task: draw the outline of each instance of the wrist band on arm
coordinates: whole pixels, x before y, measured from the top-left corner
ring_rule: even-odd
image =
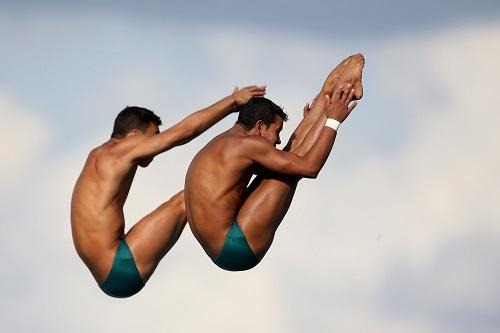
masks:
[[[339,126],[340,126],[340,122],[332,118],[327,118],[325,125],[326,126],[331,128],[337,131]]]

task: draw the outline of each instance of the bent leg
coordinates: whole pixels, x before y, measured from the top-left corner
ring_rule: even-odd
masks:
[[[334,89],[339,85],[339,81],[349,62],[348,58],[346,58],[331,71],[327,77],[320,91],[314,100],[309,110],[304,115],[304,117],[292,134],[289,141],[283,150],[287,151],[291,151],[303,144],[303,141],[309,136],[308,134],[317,122],[321,119],[327,119],[324,113],[325,95],[332,96]],[[313,143],[316,138],[312,138]]]
[[[284,150],[289,151],[295,151],[299,155],[305,155],[316,141],[320,134],[323,126],[326,120],[326,116],[324,113],[325,94],[331,97],[335,89],[349,83],[354,90],[354,99],[361,99],[363,94],[362,77],[362,72],[365,61],[364,56],[360,54],[355,54],[346,58],[330,72],[325,81],[311,108],[307,113],[292,135]]]
[[[251,248],[256,257],[261,260],[271,245],[276,231],[288,210],[291,204],[297,186],[300,179],[296,177],[274,174],[258,175],[247,189],[249,194],[239,211],[237,217],[237,221]],[[324,127],[323,119],[311,114],[312,110],[318,112],[318,108],[312,109],[304,114],[304,118],[292,135],[287,145],[283,150],[288,150],[299,155],[305,154],[310,148],[310,140],[306,140],[307,134],[321,123]]]
[[[269,174],[257,176],[247,189],[249,194],[239,211],[237,217],[237,221],[256,257],[261,260],[271,245],[276,231],[287,212],[291,204],[297,186],[300,178],[289,176],[269,173]],[[284,150],[288,149],[294,153],[304,152],[307,144],[303,136],[307,135],[307,131],[299,131],[300,135],[293,143],[291,138],[289,144]],[[304,117],[306,118],[310,115],[310,110]],[[322,120],[317,119],[316,123]],[[300,126],[305,122],[301,122]]]
[[[181,191],[166,202],[161,205],[151,213],[146,216],[133,226],[127,234],[125,239],[133,255],[138,269],[142,279],[145,283],[154,271],[160,261],[176,242],[180,236],[187,220],[186,217],[184,197],[184,192]]]
[[[248,189],[250,193],[238,213],[237,221],[247,240],[252,250],[259,260],[264,256],[272,243],[276,231],[288,210],[292,201],[299,179],[294,177],[279,175],[272,175],[258,176],[252,183]],[[303,156],[308,152],[319,136],[326,121],[326,116],[324,112],[325,94],[331,96],[334,90],[341,85],[349,83],[355,90],[354,96],[357,100],[362,97],[362,90],[361,77],[364,64],[364,58],[360,53],[344,59],[328,76],[317,98],[311,109],[304,113],[304,118],[293,133],[284,150]]]
[[[299,179],[294,177],[275,175],[271,175],[265,177],[259,176],[254,180],[250,186],[250,193],[238,213],[237,221],[246,238],[253,252],[259,260],[264,256],[272,243],[276,231],[289,208],[298,183]]]

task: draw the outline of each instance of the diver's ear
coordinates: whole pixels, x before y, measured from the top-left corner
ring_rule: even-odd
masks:
[[[264,125],[265,125],[263,121],[262,120],[258,120],[255,125],[257,132],[258,135],[262,135],[262,133],[264,129]]]

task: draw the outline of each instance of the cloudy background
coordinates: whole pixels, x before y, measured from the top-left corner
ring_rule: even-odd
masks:
[[[0,166],[0,248],[3,259],[1,267],[0,330],[4,332],[328,332],[480,332],[500,332],[500,95],[497,90],[500,73],[500,10],[499,1],[368,1],[328,3],[256,0],[251,2],[210,1],[197,4],[183,1],[137,3],[132,1],[88,1],[81,5],[68,1],[44,1],[0,2],[0,150],[3,157]],[[345,56],[361,51],[367,59],[364,75],[365,97],[347,121],[343,124],[332,155],[317,180],[302,180],[291,208],[262,264],[247,273],[225,273],[210,262],[187,228],[140,294],[128,299],[111,299],[101,292],[72,246],[69,217],[71,191],[89,150],[108,139],[116,113],[126,105],[141,105],[157,111],[166,126],[230,93],[235,85],[268,84],[268,96],[284,107],[291,117],[283,134],[287,137],[300,120],[302,107],[318,91],[327,73]],[[182,188],[184,175],[191,158],[209,139],[235,122],[234,114],[191,143],[158,157],[150,167],[138,172],[125,209],[129,226]]]

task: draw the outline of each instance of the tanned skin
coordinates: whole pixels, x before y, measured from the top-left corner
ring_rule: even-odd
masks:
[[[338,87],[350,84],[354,92],[353,99],[357,100],[361,99],[363,95],[362,76],[362,70],[365,63],[365,59],[363,55],[358,53],[350,56],[342,60],[330,73],[326,79],[319,93],[315,97],[311,106],[308,103],[304,108],[304,118],[297,128],[296,128],[284,149],[288,151],[293,147],[296,154],[304,155],[318,138],[326,121],[326,116],[324,111],[325,105],[324,103],[326,95],[332,96],[333,91]]]
[[[253,251],[259,260],[263,257],[271,244],[276,230],[289,207],[298,181],[302,177],[315,178],[324,164],[334,144],[336,131],[324,125],[317,140],[303,156],[294,153],[293,149],[300,148],[292,146],[290,152],[276,149],[276,145],[280,143],[280,132],[283,126],[283,119],[276,115],[274,122],[268,126],[260,119],[253,128],[247,129],[238,123],[209,142],[194,158],[187,172],[185,186],[186,208],[189,224],[193,233],[209,256],[215,260],[222,250],[227,233],[236,219]],[[355,106],[355,102],[349,106],[354,94],[354,89],[348,84],[335,92],[331,100],[328,94],[324,94],[325,116],[343,122]],[[259,176],[247,189],[250,179],[255,173]]]
[[[102,283],[110,272],[116,251],[121,240],[125,239],[134,257],[139,272],[144,282],[148,280],[160,261],[178,239],[186,223],[186,217],[183,191],[179,192],[133,226],[126,235],[124,231],[125,223],[123,208],[138,166],[147,167],[155,156],[174,147],[188,142],[232,112],[235,106],[247,103],[253,97],[265,95],[265,86],[251,86],[240,89],[236,88],[233,93],[212,105],[192,114],[173,126],[161,132],[156,124],[151,123],[145,131],[134,129],[121,138],[112,138],[90,152],[74,189],[71,205],[71,222],[74,245],[79,255],[90,270],[98,283]]]

